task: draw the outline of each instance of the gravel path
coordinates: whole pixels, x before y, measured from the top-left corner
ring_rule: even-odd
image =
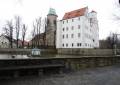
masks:
[[[74,72],[66,74],[60,74],[45,76],[41,77],[35,76],[24,77],[13,79],[4,80],[0,80],[0,85],[120,85],[120,66],[109,66],[107,67],[97,68],[91,69],[87,69],[81,70],[77,72]]]

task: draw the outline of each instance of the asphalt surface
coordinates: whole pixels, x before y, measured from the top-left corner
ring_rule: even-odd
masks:
[[[120,65],[116,65],[117,66],[98,67],[100,68],[83,69],[79,71],[75,72],[66,73],[60,74],[54,74],[43,76],[29,76],[16,78],[3,80],[0,80],[0,85],[120,85]]]

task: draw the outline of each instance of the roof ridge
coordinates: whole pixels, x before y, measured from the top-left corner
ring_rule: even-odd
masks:
[[[66,12],[63,18],[63,20],[72,18],[84,15],[84,14],[86,10],[87,8],[88,10],[88,7],[84,7],[82,8],[68,12]]]
[[[80,9],[73,10],[69,12],[65,12],[68,13],[76,11],[83,9],[87,9],[89,7],[85,6],[87,7],[78,8]]]

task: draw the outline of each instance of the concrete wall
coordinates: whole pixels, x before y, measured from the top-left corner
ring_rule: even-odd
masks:
[[[60,48],[62,49],[57,49],[58,54],[71,54],[76,55],[89,56],[112,56],[113,54],[113,49],[71,49],[63,48],[65,49]]]
[[[68,71],[71,70],[79,70],[85,68],[89,68],[100,67],[113,65],[118,64],[120,63],[120,57],[97,57],[87,58],[83,57],[85,58],[79,58],[73,59],[75,58],[69,59],[67,58],[65,62],[65,69],[68,69]]]

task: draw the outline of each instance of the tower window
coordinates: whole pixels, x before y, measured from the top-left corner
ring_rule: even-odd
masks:
[[[47,24],[50,24],[50,22],[48,18],[47,20]]]
[[[56,20],[54,20],[54,25],[56,25]]]

